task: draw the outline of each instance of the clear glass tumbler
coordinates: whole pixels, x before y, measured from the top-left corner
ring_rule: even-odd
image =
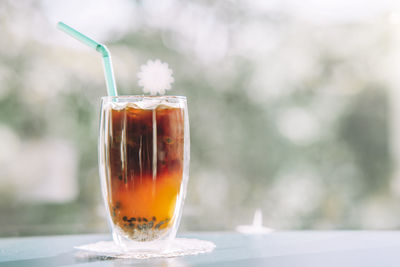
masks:
[[[123,248],[137,247],[138,242],[171,239],[175,237],[180,220],[188,179],[190,150],[189,123],[186,97],[180,96],[119,96],[117,97],[102,97],[98,148],[100,177],[102,192],[114,241]]]

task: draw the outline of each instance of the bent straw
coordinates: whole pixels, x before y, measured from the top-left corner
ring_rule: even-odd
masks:
[[[113,71],[111,59],[111,55],[109,51],[106,46],[97,42],[85,35],[81,33],[62,22],[58,22],[57,28],[81,42],[85,44],[94,49],[102,54],[104,70],[108,95],[111,96],[117,96],[117,90]]]

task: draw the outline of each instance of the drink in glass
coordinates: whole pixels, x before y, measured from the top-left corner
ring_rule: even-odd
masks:
[[[186,98],[181,96],[121,96],[119,97],[102,97],[99,143],[99,166],[102,191],[114,240],[118,244],[127,248],[131,242],[150,241],[175,237],[180,218],[188,179],[189,155],[189,128]]]

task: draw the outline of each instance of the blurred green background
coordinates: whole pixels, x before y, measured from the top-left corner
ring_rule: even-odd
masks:
[[[108,231],[100,191],[97,164],[97,141],[100,97],[106,92],[100,55],[55,29],[56,22],[60,20],[107,44],[113,57],[118,87],[121,94],[140,94],[136,76],[140,66],[150,59],[158,58],[168,63],[174,71],[175,82],[169,94],[187,95],[188,99],[191,131],[191,165],[189,185],[180,231],[205,230],[234,230],[237,225],[251,223],[254,210],[262,209],[265,226],[277,229],[400,229],[400,74],[400,6],[394,1],[303,1],[183,1],[178,0],[152,1],[77,1],[1,0],[0,9],[0,236],[82,233]]]

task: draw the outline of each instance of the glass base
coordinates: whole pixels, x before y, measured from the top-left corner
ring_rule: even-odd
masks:
[[[168,246],[168,241],[174,239],[176,235],[170,235],[170,230],[156,230],[150,229],[146,231],[138,231],[132,235],[127,235],[120,229],[117,226],[112,233],[113,239],[117,246],[119,246],[122,250],[127,251],[131,251],[156,252],[161,252],[165,250]]]

